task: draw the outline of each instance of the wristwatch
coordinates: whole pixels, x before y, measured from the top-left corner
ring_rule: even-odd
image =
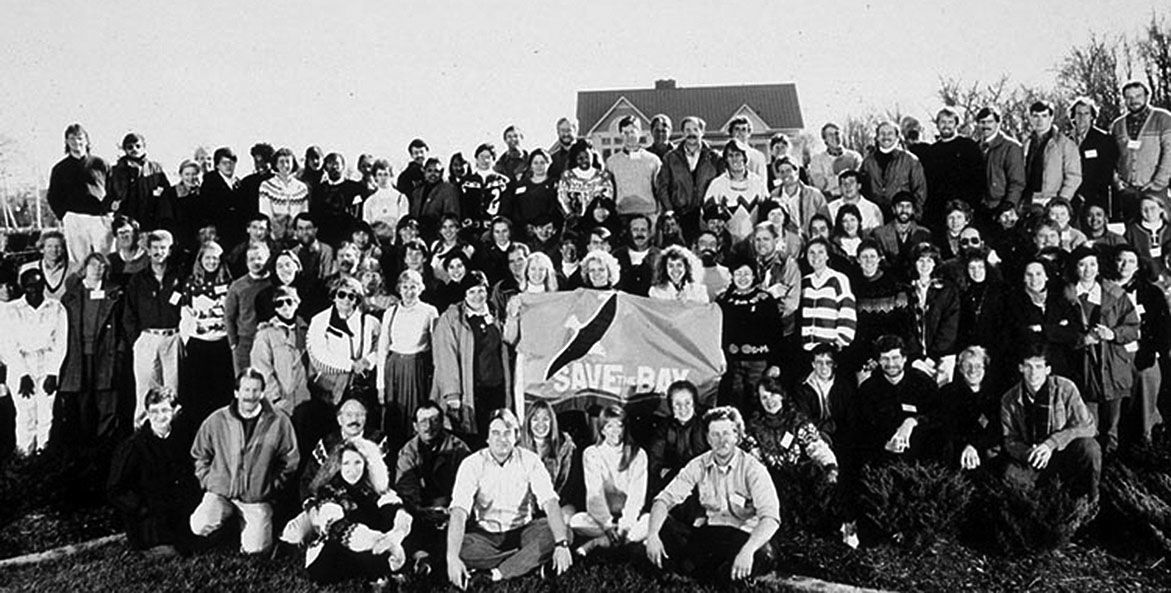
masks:
[[[560,539],[555,542],[555,547],[560,548],[564,548],[568,549],[570,545],[568,539]]]

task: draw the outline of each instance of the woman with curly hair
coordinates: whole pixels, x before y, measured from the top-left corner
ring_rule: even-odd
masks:
[[[378,445],[362,437],[345,443],[334,452],[318,472],[310,486],[311,497],[305,501],[305,515],[311,528],[311,535],[306,552],[306,568],[312,581],[321,584],[338,582],[358,575],[375,582],[401,570],[407,560],[402,542],[410,533],[413,518],[405,511],[401,498],[390,488],[389,474]]]
[[[581,262],[579,271],[582,281],[582,287],[599,290],[614,290],[620,279],[620,265],[614,256],[603,250],[589,251]]]
[[[567,168],[560,176],[557,189],[558,203],[567,228],[577,228],[579,220],[588,214],[587,206],[591,205],[597,198],[603,198],[614,202],[614,186],[612,176],[595,165],[594,153],[592,143],[587,139],[582,138],[577,140],[569,149],[566,164]]]
[[[654,281],[649,291],[649,297],[653,299],[698,303],[709,303],[706,287],[696,276],[698,270],[702,270],[702,265],[691,251],[678,245],[673,245],[664,249],[655,263]]]

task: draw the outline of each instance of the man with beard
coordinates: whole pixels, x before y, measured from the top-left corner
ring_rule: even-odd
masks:
[[[903,270],[907,269],[909,255],[913,247],[923,242],[931,242],[931,231],[915,222],[914,195],[909,192],[900,192],[892,198],[893,219],[873,231],[873,237],[881,246],[885,260],[896,270]]]
[[[426,142],[420,138],[415,138],[408,144],[408,150],[410,157],[410,161],[400,174],[395,184],[395,188],[405,196],[412,196],[416,188],[424,182],[425,178],[424,170],[429,148]]]
[[[629,219],[627,229],[627,244],[616,251],[615,255],[621,266],[621,277],[618,288],[623,291],[641,296],[647,296],[653,280],[653,273],[659,250],[651,245],[652,227],[649,216],[637,213]]]
[[[412,528],[409,548],[415,549],[415,574],[431,572],[431,557],[442,558],[444,538],[452,490],[460,463],[472,452],[467,445],[444,427],[442,410],[434,401],[425,401],[415,410],[414,425],[416,434],[399,450],[394,486],[395,490],[411,510],[416,522]]]
[[[672,213],[679,222],[686,240],[692,240],[698,233],[700,221],[700,211],[710,183],[722,173],[724,166],[722,160],[703,140],[706,123],[700,117],[690,116],[681,120],[684,139],[677,147],[667,153],[662,162],[655,185],[655,194],[662,214]]]
[[[410,215],[419,222],[422,236],[428,241],[433,241],[437,233],[440,220],[443,215],[451,215],[460,220],[459,191],[452,183],[443,180],[443,167],[439,158],[428,158],[423,169],[424,179],[410,195]]]
[[[1097,205],[1108,210],[1111,189],[1116,165],[1119,155],[1118,148],[1110,134],[1094,125],[1099,113],[1098,106],[1092,99],[1083,96],[1075,99],[1070,108],[1070,115],[1073,125],[1073,139],[1079,147],[1083,177],[1074,201],[1074,210],[1082,213],[1084,205]]]
[[[576,122],[567,117],[562,117],[557,121],[556,128],[559,142],[551,148],[549,152],[551,159],[547,174],[550,179],[557,181],[563,172],[572,167],[572,163],[569,162],[569,150],[577,139],[577,126]]]
[[[707,288],[709,301],[716,302],[717,297],[723,294],[731,283],[731,274],[728,268],[720,263],[721,258],[719,253],[720,241],[714,232],[707,230],[701,231],[694,247],[695,251],[699,256],[703,264],[703,273],[700,279]]]
[[[880,372],[863,381],[857,392],[850,434],[863,464],[895,459],[920,460],[930,455],[938,443],[935,439],[934,424],[938,407],[937,386],[934,380],[914,367],[907,369],[906,347],[901,337],[886,335],[876,339],[874,350],[879,362]]]
[[[1120,155],[1117,164],[1118,179],[1116,188],[1120,194],[1119,201],[1124,221],[1137,220],[1141,195],[1153,194],[1166,201],[1171,180],[1171,112],[1149,105],[1150,90],[1145,82],[1133,80],[1123,84],[1122,91],[1127,110],[1111,124],[1111,133],[1117,144]]]
[[[122,147],[124,154],[111,169],[109,180],[109,196],[112,210],[136,220],[143,231],[152,231],[162,227],[164,222],[173,222],[176,216],[175,204],[164,202],[164,191],[171,186],[161,165],[147,158],[145,139],[140,133],[129,133],[123,138]]]
[[[330,153],[325,159],[325,175],[312,195],[309,210],[319,224],[319,237],[321,241],[333,245],[349,238],[352,227],[359,218],[365,192],[365,186],[362,182],[346,178],[345,174],[346,164],[344,156],[339,153]]]
[[[957,135],[961,120],[959,113],[953,107],[944,107],[938,111],[935,120],[938,132],[937,140],[926,149],[922,163],[927,183],[928,198],[923,213],[923,219],[929,227],[940,225],[943,218],[942,207],[951,200],[958,199],[975,206],[982,192],[983,156],[975,140]]]
[[[651,146],[647,148],[649,152],[657,156],[661,161],[665,160],[666,154],[675,148],[670,139],[673,124],[671,119],[668,115],[660,113],[652,117],[650,123],[652,142]]]

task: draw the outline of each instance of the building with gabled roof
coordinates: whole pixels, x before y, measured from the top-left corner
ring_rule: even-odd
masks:
[[[769,138],[780,131],[792,137],[805,128],[795,83],[718,86],[679,88],[674,80],[656,80],[654,88],[592,91],[578,91],[577,114],[580,135],[591,140],[604,159],[622,147],[622,140],[617,128],[618,121],[628,114],[641,119],[645,133],[644,145],[650,145],[650,119],[660,113],[668,115],[673,121],[672,141],[677,142],[682,136],[680,122],[686,116],[697,115],[707,122],[705,139],[716,148],[728,140],[727,125],[735,116],[744,115],[752,122],[754,130],[749,143],[767,155]]]

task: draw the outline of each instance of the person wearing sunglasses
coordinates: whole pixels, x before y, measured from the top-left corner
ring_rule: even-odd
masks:
[[[331,307],[313,317],[310,323],[306,343],[312,370],[312,383],[310,387],[313,397],[306,416],[311,426],[306,426],[305,440],[314,442],[332,428],[334,408],[346,393],[368,383],[372,384],[375,374],[378,336],[380,328],[379,320],[366,313],[366,298],[360,282],[351,276],[342,276],[332,286],[333,303]],[[364,402],[369,406],[374,402]]]
[[[274,313],[272,318],[259,324],[251,349],[251,366],[264,375],[266,388],[264,395],[273,406],[291,416],[297,407],[310,399],[307,380],[306,353],[306,340],[308,324],[296,314],[302,300],[294,286],[282,286],[274,289],[270,294],[270,306]]]

